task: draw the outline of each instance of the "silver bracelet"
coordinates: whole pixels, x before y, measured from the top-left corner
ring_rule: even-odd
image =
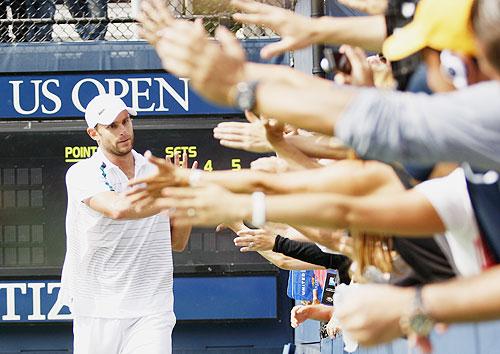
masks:
[[[252,224],[257,227],[263,227],[266,222],[266,213],[265,194],[262,192],[252,192]]]
[[[194,187],[198,185],[201,178],[202,170],[198,169],[195,169],[190,171],[188,182],[189,182],[189,186]]]

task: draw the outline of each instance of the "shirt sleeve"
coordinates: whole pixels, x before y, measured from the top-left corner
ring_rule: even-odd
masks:
[[[456,235],[462,234],[464,230],[469,230],[471,224],[475,224],[475,220],[472,205],[468,193],[463,170],[459,167],[449,175],[445,177],[429,180],[418,185],[414,188],[424,195],[434,208],[445,225],[447,230]]]
[[[100,193],[110,191],[109,185],[107,185],[105,180],[99,175],[99,171],[94,171],[90,168],[86,169],[79,167],[81,166],[73,165],[68,171],[66,175],[66,184],[69,197],[81,202]]]
[[[430,95],[387,91],[372,89],[361,89],[340,117],[335,127],[335,133],[346,144],[354,148],[360,156],[391,162],[396,161],[429,165],[440,161],[469,162],[479,168],[500,170],[500,118],[500,82],[490,81],[451,93]]]
[[[322,266],[326,268],[339,269],[344,267],[349,261],[348,257],[338,254],[328,254],[321,251],[317,245],[310,243],[296,241],[277,235],[273,249],[274,252],[281,253],[287,256],[301,260],[305,262]]]

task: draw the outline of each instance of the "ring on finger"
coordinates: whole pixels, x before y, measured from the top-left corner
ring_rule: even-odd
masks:
[[[193,208],[188,208],[187,211],[187,215],[188,217],[192,217],[196,216],[196,210]]]
[[[250,242],[249,245],[250,248],[252,248],[256,245],[255,244],[254,242]]]

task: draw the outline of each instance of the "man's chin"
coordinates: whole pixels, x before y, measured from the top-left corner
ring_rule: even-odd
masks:
[[[127,155],[132,151],[133,147],[131,144],[130,146],[122,147],[121,148],[117,147],[113,151],[115,155],[119,156],[123,156]]]

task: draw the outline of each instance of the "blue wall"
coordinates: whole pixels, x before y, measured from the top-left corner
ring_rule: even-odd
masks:
[[[496,354],[500,353],[500,321],[494,321],[475,324],[462,324],[450,326],[447,332],[443,334],[432,333],[433,354]],[[318,323],[313,321],[308,321],[302,329],[296,332],[296,341],[297,349],[296,354],[344,354],[342,338],[332,339],[324,339],[320,342],[318,333],[319,330]],[[353,354],[408,354],[407,342],[401,338],[389,344],[378,346],[371,348],[360,348]],[[412,353],[420,353],[415,348]]]

